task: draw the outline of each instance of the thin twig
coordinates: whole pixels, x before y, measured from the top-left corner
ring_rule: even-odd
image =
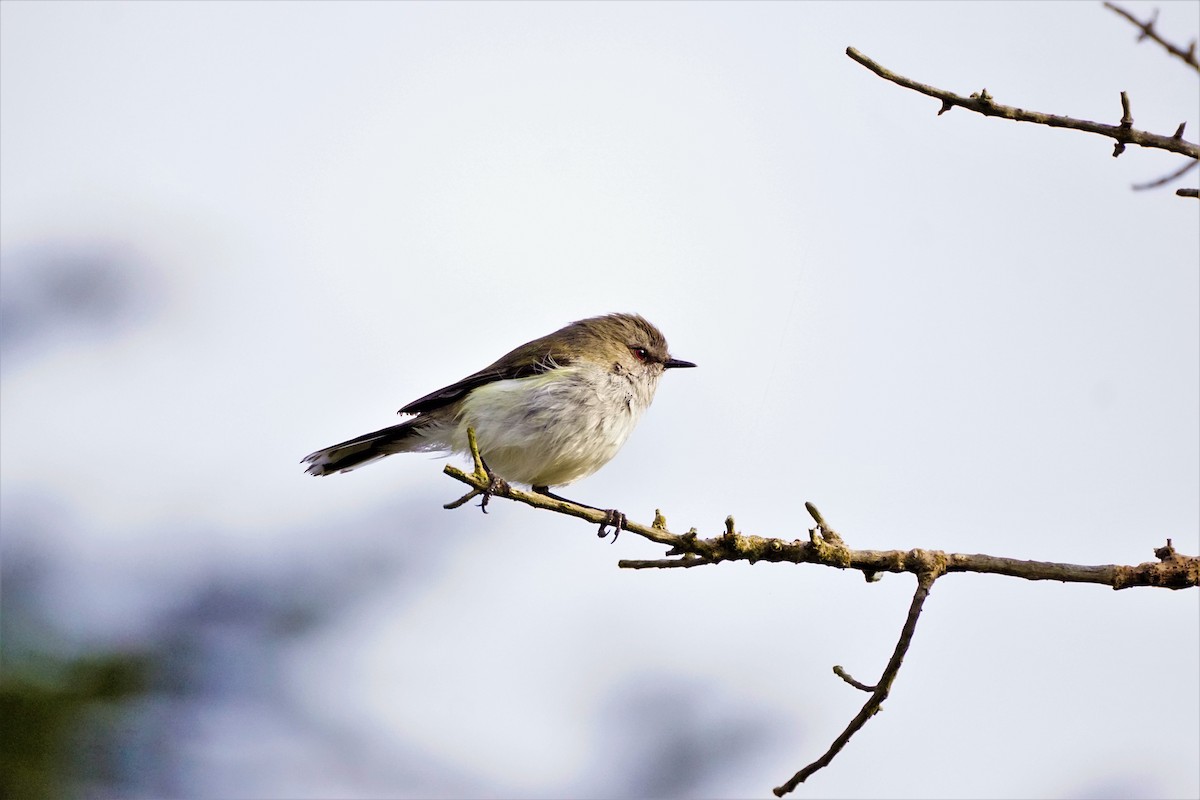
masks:
[[[1181,177],[1191,170],[1200,165],[1200,161],[1191,161],[1179,169],[1163,177],[1153,181],[1141,184],[1134,184],[1131,188],[1136,191],[1151,189],[1160,187]]]
[[[839,665],[833,666],[833,672],[844,681],[855,688],[865,692],[873,692],[878,688],[878,684],[869,686],[860,682],[855,679]]]
[[[918,585],[912,599],[906,620],[893,653],[870,697],[844,730],[821,757],[803,768],[784,784],[772,790],[776,797],[780,797],[789,793],[813,774],[828,765],[856,732],[862,728],[880,709],[887,697],[909,647],[924,603],[934,582],[942,574],[935,570],[919,573]],[[863,690],[867,688],[853,680],[852,685]]]
[[[1165,40],[1155,29],[1158,13],[1157,8],[1149,20],[1143,23],[1129,12],[1110,2],[1104,2],[1103,5],[1126,19],[1142,31],[1138,38],[1139,42],[1148,38],[1156,42],[1164,48],[1172,55],[1182,60],[1200,74],[1200,62],[1197,58],[1196,41],[1192,41],[1186,50]]]
[[[714,563],[707,559],[690,555],[681,558],[642,560],[621,560],[618,565],[623,568],[642,569],[657,568],[661,569],[680,568],[689,568]]]
[[[942,101],[939,115],[957,106],[988,116],[1083,131],[1115,139],[1120,144],[1135,144],[1142,147],[1162,149],[1195,159],[1200,158],[1200,146],[1179,137],[1159,135],[1135,129],[1130,125],[1109,125],[1057,115],[1031,111],[996,103],[986,89],[967,97],[912,80],[889,70],[850,46],[845,52],[848,56],[884,79]]]

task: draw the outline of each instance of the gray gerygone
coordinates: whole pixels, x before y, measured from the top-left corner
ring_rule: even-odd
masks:
[[[636,314],[613,314],[578,321],[546,336],[521,345],[482,370],[402,407],[398,413],[414,415],[412,419],[314,452],[303,459],[309,474],[324,475],[346,471],[395,453],[429,451],[469,452],[467,428],[474,428],[481,457],[494,477],[530,485],[534,491],[551,496],[548,487],[565,485],[592,474],[615,456],[653,399],[659,379],[666,369],[696,366],[670,357],[664,337],[655,326]]]

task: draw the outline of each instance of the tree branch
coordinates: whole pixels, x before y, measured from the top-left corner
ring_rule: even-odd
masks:
[[[1110,2],[1104,2],[1103,5],[1126,19],[1142,31],[1138,38],[1139,42],[1148,38],[1156,42],[1172,55],[1182,60],[1200,74],[1200,63],[1197,59],[1197,44],[1194,39],[1185,50],[1165,40],[1154,28],[1157,21],[1158,9],[1154,11],[1150,19],[1145,22],[1141,22],[1129,12]]]
[[[620,568],[687,568],[735,560],[809,563],[860,570],[868,581],[875,581],[882,572],[913,572],[919,580],[895,649],[878,682],[870,687],[854,679],[840,665],[833,668],[834,673],[852,687],[871,694],[865,704],[821,757],[809,764],[772,792],[778,797],[788,794],[814,773],[828,766],[854,735],[882,708],[908,651],[926,598],[935,580],[950,572],[977,572],[1007,575],[1024,579],[1106,584],[1117,590],[1139,585],[1178,589],[1200,586],[1200,558],[1179,555],[1170,541],[1154,551],[1158,561],[1131,566],[1106,565],[1094,566],[1028,561],[985,555],[953,554],[922,549],[884,551],[852,550],[810,502],[804,504],[817,526],[808,531],[808,541],[790,541],[746,535],[737,531],[733,517],[727,517],[722,535],[702,540],[694,528],[682,535],[671,533],[661,512],[657,511],[650,527],[626,520],[624,530],[670,548],[663,560],[619,560]],[[511,499],[532,506],[576,517],[604,526],[611,513],[583,506],[559,498],[518,490],[489,474],[481,459],[473,429],[467,432],[475,469],[470,474],[448,464],[443,472],[472,488],[467,494],[446,506],[453,509],[482,494],[484,506],[492,495]]]
[[[789,793],[813,774],[829,764],[857,731],[880,710],[898,673],[911,642],[923,605],[934,582],[942,574],[932,570],[918,574],[918,585],[911,602],[905,623],[893,653],[878,683],[873,687],[867,687],[848,676],[840,666],[834,666],[834,672],[854,687],[872,694],[857,714],[821,757],[803,768],[784,784],[772,790],[775,796],[780,797]]]
[[[829,528],[811,503],[804,504],[819,524],[809,531],[808,540],[788,540],[744,534],[735,530],[733,517],[728,517],[722,535],[701,539],[694,528],[681,535],[668,530],[665,518],[659,512],[650,526],[629,520],[622,529],[669,548],[663,560],[619,560],[618,566],[625,569],[686,568],[729,561],[807,563],[861,571],[869,581],[882,573],[970,572],[1003,575],[1034,581],[1043,580],[1106,585],[1118,589],[1144,586],[1177,589],[1200,586],[1200,558],[1177,554],[1168,538],[1166,546],[1154,551],[1159,560],[1135,565],[1083,565],[1025,560],[981,554],[963,554],[921,549],[901,550],[857,550],[847,547],[835,531]],[[598,525],[607,521],[607,512],[507,486],[495,486],[482,467],[469,474],[449,464],[443,472],[473,488],[458,504],[480,494],[506,498],[537,508],[576,517]]]
[[[912,80],[889,70],[850,46],[845,52],[848,56],[884,79],[942,101],[939,115],[959,106],[983,115],[1056,127],[1072,129],[1108,137],[1117,140],[1113,155],[1118,157],[1128,143],[1143,147],[1161,149],[1200,160],[1200,146],[1182,139],[1182,129],[1172,136],[1155,134],[1133,128],[1127,95],[1122,93],[1123,117],[1118,125],[1110,125],[998,104],[985,89],[966,97]]]

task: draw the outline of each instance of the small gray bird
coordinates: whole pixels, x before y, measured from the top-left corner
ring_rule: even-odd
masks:
[[[660,378],[666,369],[697,366],[670,356],[665,338],[654,325],[636,314],[614,314],[577,321],[553,333],[521,345],[482,370],[404,406],[398,413],[414,415],[404,422],[319,450],[303,458],[312,476],[344,472],[395,453],[435,451],[469,452],[467,428],[474,428],[481,457],[494,477],[532,486],[533,491],[554,497],[548,488],[565,485],[592,474],[615,456],[653,399]]]

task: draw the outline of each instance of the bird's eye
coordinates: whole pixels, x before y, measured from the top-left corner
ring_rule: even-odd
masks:
[[[649,361],[649,353],[645,348],[638,346],[630,346],[630,351],[639,361],[644,362]]]

